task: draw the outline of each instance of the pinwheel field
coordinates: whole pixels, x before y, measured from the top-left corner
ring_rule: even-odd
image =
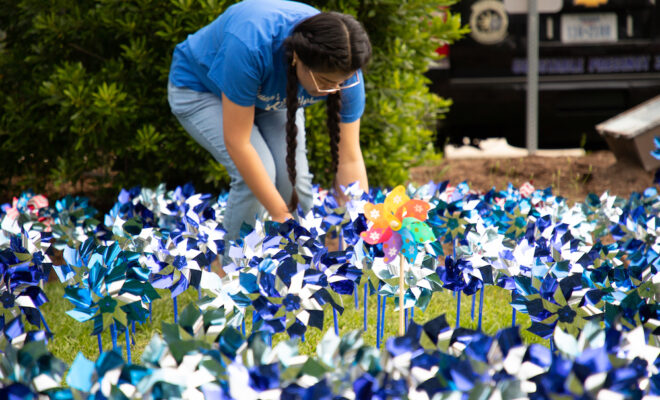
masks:
[[[97,210],[92,199],[82,195],[55,197],[29,192],[17,194],[2,207],[0,238],[1,299],[3,304],[0,369],[2,398],[208,398],[359,398],[535,398],[654,398],[660,395],[659,361],[660,307],[660,211],[659,178],[596,153],[586,160],[470,160],[413,171],[414,183],[362,193],[354,185],[346,189],[351,200],[343,207],[319,187],[313,209],[296,223],[259,222],[255,228],[245,227],[238,242],[225,242],[222,224],[225,194],[198,193],[193,186],[124,189],[109,210]],[[224,252],[224,278],[217,274],[216,258]],[[405,335],[398,335],[398,315],[404,315]],[[334,236],[339,248],[330,252],[325,244]]]

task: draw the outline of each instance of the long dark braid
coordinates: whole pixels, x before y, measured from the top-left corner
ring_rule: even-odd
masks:
[[[298,197],[296,189],[296,174],[297,176],[295,154],[296,154],[298,129],[296,123],[296,113],[298,109],[298,79],[296,73],[296,67],[293,61],[293,55],[288,63],[287,74],[287,96],[286,100],[287,112],[286,132],[287,152],[286,160],[289,179],[292,185],[292,193],[289,205],[289,210],[293,211],[297,208],[298,202]]]
[[[299,23],[285,42],[287,69],[287,97],[286,101],[287,111],[286,135],[287,145],[287,171],[293,190],[289,205],[290,211],[294,211],[298,204],[298,196],[295,188],[296,178],[296,168],[295,155],[297,144],[297,128],[295,122],[296,113],[299,106],[298,97],[298,80],[293,55],[294,51],[302,63],[311,70],[320,71],[352,73],[365,66],[371,56],[371,47],[368,36],[359,22],[351,16],[334,12],[323,12],[306,19]],[[333,187],[335,186],[336,174],[338,167],[338,154],[340,135],[340,119],[341,97],[340,93],[334,93],[327,96],[327,125],[329,130],[331,154],[331,170],[334,174]]]
[[[333,175],[332,187],[334,188],[336,184],[336,175],[338,168],[338,152],[340,137],[340,129],[339,125],[340,121],[341,96],[339,92],[328,95],[326,104],[327,108],[327,125],[329,133],[331,156],[331,165],[330,170]]]

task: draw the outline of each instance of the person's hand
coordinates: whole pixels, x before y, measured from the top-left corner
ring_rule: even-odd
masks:
[[[337,183],[335,183],[334,190],[335,198],[337,202],[340,207],[343,207],[349,199],[344,193],[341,188],[341,186]]]
[[[328,252],[334,252],[339,250],[339,236],[335,234],[334,238],[330,233],[327,233],[325,237],[325,243],[324,243],[326,247]]]
[[[291,213],[288,212],[277,215],[273,215],[271,216],[272,220],[280,223],[284,223],[285,222],[289,219],[293,219],[293,217]]]

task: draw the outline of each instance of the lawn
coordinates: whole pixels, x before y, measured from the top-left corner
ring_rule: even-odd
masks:
[[[98,346],[97,337],[91,335],[92,323],[80,323],[64,313],[73,307],[63,296],[64,292],[62,284],[51,282],[44,287],[50,301],[40,307],[55,338],[49,342],[49,349],[54,355],[70,365],[80,351],[87,359],[95,360],[98,356]],[[169,292],[165,290],[157,290],[162,297],[154,302],[152,310],[152,322],[147,321],[144,325],[136,324],[135,335],[135,343],[131,349],[132,361],[138,362],[145,347],[153,335],[161,333],[161,322],[173,323],[173,302],[169,297]],[[484,301],[484,308],[482,326],[485,333],[492,335],[501,329],[511,325],[512,309],[509,304],[510,292],[499,287],[487,286]],[[420,309],[415,309],[414,320],[419,325],[444,313],[451,327],[455,326],[457,298],[449,291],[435,292],[428,307],[423,313]],[[340,335],[353,330],[363,330],[363,291],[362,286],[359,290],[359,309],[355,309],[353,296],[343,296],[345,312],[337,317]],[[479,293],[477,293],[474,321],[471,317],[472,296],[462,296],[460,326],[466,328],[477,329]],[[377,297],[371,295],[368,299],[368,329],[363,335],[366,344],[376,345],[376,331]],[[384,339],[396,336],[398,327],[398,314],[390,297],[386,309],[386,318]],[[312,328],[306,334],[305,341],[299,347],[301,353],[309,355],[314,353],[318,343],[325,332]],[[542,343],[549,347],[549,342],[524,330],[531,325],[529,317],[517,312],[516,323],[521,327],[523,340],[527,343]],[[197,291],[191,288],[178,297],[179,316],[186,305],[199,299]],[[325,313],[324,330],[334,330],[332,310],[327,308]],[[102,334],[103,344],[105,351],[113,347],[109,329]],[[288,338],[288,334],[283,333],[273,336],[273,345]],[[248,314],[246,333],[250,333],[251,314]],[[117,343],[125,347],[125,337],[121,334]],[[425,346],[432,344],[421,342]]]
[[[225,287],[213,273],[202,275],[202,287],[233,294],[234,301],[251,310],[249,299],[261,296],[255,306],[265,314],[284,311],[279,300],[273,300],[272,296],[287,295],[287,300],[282,302],[289,314],[298,305],[308,308],[325,304],[323,332],[309,327],[301,344],[297,338],[288,346],[277,346],[280,351],[263,353],[264,347],[261,341],[251,341],[245,346],[233,329],[225,330],[219,347],[207,346],[207,340],[214,340],[211,333],[218,330],[207,330],[208,335],[200,341],[190,339],[185,330],[191,327],[197,332],[200,319],[190,319],[189,307],[198,301],[198,292],[192,287],[177,297],[178,312],[183,322],[178,331],[182,337],[176,338],[177,329],[162,325],[174,322],[173,303],[168,290],[155,289],[161,298],[153,300],[153,320],[137,326],[134,337],[136,343],[131,346],[131,360],[134,365],[122,365],[120,369],[109,371],[103,365],[117,356],[110,353],[99,359],[98,337],[92,334],[93,322],[80,323],[65,313],[75,307],[63,297],[65,284],[51,279],[44,288],[50,300],[39,307],[52,332],[53,336],[47,346],[53,356],[63,361],[54,382],[58,385],[68,385],[62,393],[69,393],[69,389],[89,393],[96,392],[99,382],[111,382],[119,371],[125,379],[118,381],[116,389],[146,395],[164,390],[193,391],[200,394],[205,390],[229,390],[235,398],[243,398],[245,389],[255,395],[262,390],[283,390],[289,392],[297,390],[320,390],[325,393],[344,393],[344,389],[351,393],[359,391],[363,382],[375,382],[374,390],[391,390],[387,383],[400,373],[406,383],[399,389],[411,393],[420,389],[420,382],[434,386],[426,388],[431,391],[459,391],[472,396],[488,388],[500,390],[498,385],[513,382],[520,387],[519,394],[536,392],[536,388],[547,393],[562,395],[568,390],[589,390],[595,397],[602,397],[611,392],[621,393],[624,398],[632,398],[631,394],[642,391],[655,394],[656,386],[648,386],[649,378],[656,374],[654,365],[660,352],[651,336],[646,339],[646,331],[650,336],[658,319],[657,296],[653,290],[656,285],[651,279],[656,273],[657,252],[651,251],[649,245],[640,239],[631,240],[634,234],[648,232],[647,239],[656,239],[656,222],[645,215],[656,216],[657,195],[649,190],[643,197],[633,195],[628,203],[625,199],[603,197],[597,201],[592,197],[584,206],[568,209],[563,201],[555,201],[551,194],[543,192],[543,212],[551,212],[547,215],[536,216],[533,224],[528,226],[525,236],[520,236],[525,225],[517,222],[524,217],[515,217],[520,213],[527,213],[523,207],[503,210],[493,207],[488,217],[495,218],[501,223],[497,228],[480,230],[477,226],[469,239],[473,249],[484,249],[492,240],[490,235],[507,229],[507,234],[515,236],[516,245],[507,247],[511,251],[498,254],[500,261],[492,260],[487,253],[481,256],[491,261],[492,267],[505,275],[518,273],[517,266],[531,265],[531,278],[520,282],[525,297],[524,304],[531,305],[530,312],[538,317],[548,313],[558,316],[557,327],[551,323],[546,329],[554,329],[559,339],[554,341],[556,358],[548,349],[550,343],[528,332],[531,322],[528,316],[523,314],[516,315],[516,321],[525,346],[508,346],[517,340],[512,331],[501,331],[512,325],[511,291],[494,286],[486,286],[482,328],[485,334],[492,336],[500,334],[504,339],[498,341],[456,330],[450,350],[431,343],[435,335],[421,335],[420,344],[428,350],[420,353],[415,362],[430,367],[411,367],[390,362],[395,359],[412,361],[412,353],[418,354],[416,349],[399,352],[410,344],[405,340],[394,342],[394,347],[387,340],[396,336],[398,331],[398,317],[392,297],[388,298],[384,336],[381,347],[387,343],[387,350],[375,351],[376,337],[377,296],[371,295],[368,299],[368,329],[363,331],[363,286],[358,288],[358,307],[352,295],[339,296],[340,301],[346,310],[338,318],[342,345],[331,337],[325,339],[325,334],[334,332],[333,310],[328,305],[328,294],[324,291],[315,292],[313,299],[299,288],[303,284],[313,286],[307,289],[313,290],[333,284],[325,290],[343,293],[352,288],[352,280],[358,271],[346,268],[318,273],[322,278],[332,274],[333,281],[325,281],[313,274],[295,274],[299,280],[297,284],[287,283],[281,275],[293,274],[287,267],[299,268],[312,251],[307,240],[302,244],[295,242],[301,248],[277,247],[276,241],[254,245],[255,238],[246,236],[243,245],[244,253],[233,247],[231,252],[236,259],[250,260],[251,271],[242,275],[239,282],[234,275],[234,286]],[[85,246],[65,248],[62,256],[68,264],[84,272],[89,270],[91,280],[85,277],[91,286],[110,285],[114,287],[112,293],[116,294],[120,286],[133,296],[138,292],[143,299],[155,297],[137,290],[140,285],[148,286],[145,273],[166,264],[167,269],[159,269],[160,276],[150,275],[149,280],[160,287],[176,287],[177,280],[173,269],[184,269],[183,258],[199,263],[198,252],[189,252],[191,244],[198,245],[195,240],[188,241],[188,231],[177,231],[172,236],[172,243],[155,242],[158,246],[145,242],[131,242],[138,250],[118,256],[113,247],[97,247]],[[443,315],[451,328],[456,327],[456,310],[459,298],[446,288],[433,293],[426,310],[415,309],[414,320],[417,324],[423,324]],[[476,330],[478,325],[478,311],[471,316],[473,301],[478,304],[479,292],[474,296],[462,296],[460,303],[460,327]],[[26,346],[19,363],[13,360],[6,364],[12,370],[4,373],[9,377],[17,367],[24,366],[26,370],[34,370],[36,363],[47,365],[40,357],[34,356],[34,347]],[[446,231],[438,231],[443,237],[455,234],[452,227],[465,225],[448,207],[434,222],[439,229],[446,226]],[[6,256],[12,265],[22,266],[27,258],[39,262],[39,257],[30,255],[15,242],[11,254]],[[434,290],[440,286],[446,287],[457,279],[448,262],[445,270],[429,281]],[[391,276],[397,272],[381,269],[385,264],[374,263],[368,276],[396,285]],[[513,350],[513,359],[523,361],[523,353],[530,360],[516,366],[480,357],[484,355],[500,354],[504,356]],[[122,232],[133,235],[134,226],[117,217],[118,225],[113,227],[113,232],[121,238]],[[457,386],[458,381],[450,377],[452,373],[465,368],[470,371],[476,379],[460,380],[468,386]],[[221,311],[217,314],[205,314],[205,321],[221,328],[225,322],[224,315]],[[144,248],[161,257],[156,259],[144,259],[144,265],[135,262],[135,255]],[[599,238],[593,245],[586,235],[595,235],[600,238],[599,232],[611,232],[607,239],[614,242],[606,247]],[[341,265],[344,261],[323,253],[318,265]],[[102,334],[103,351],[111,350],[113,346],[108,326]],[[277,264],[264,261],[276,251],[280,258],[274,256],[272,260],[289,257],[297,263]],[[614,221],[607,217],[611,212],[623,209],[636,211]],[[607,357],[610,363],[594,369],[590,367],[593,357]],[[108,299],[98,303],[108,318],[115,306]],[[543,309],[539,313],[538,304],[531,304],[539,298],[536,290],[543,296],[552,294],[554,300],[543,301]],[[451,245],[426,249],[433,254],[449,254],[450,247],[454,247],[453,241]],[[272,345],[282,344],[289,338],[285,332],[272,337]],[[605,341],[613,328],[621,332],[618,342]],[[635,370],[635,376],[620,383],[617,377],[630,372],[639,365],[645,366]],[[126,357],[125,336],[122,332],[117,339],[119,349]],[[587,379],[597,375],[601,386],[589,389]],[[322,358],[292,357],[297,351],[303,355],[315,355],[320,348]],[[202,387],[198,385],[201,374],[205,374],[211,385]],[[590,370],[584,381],[576,383],[575,375]],[[310,377],[319,380],[312,386],[299,386]],[[148,381],[137,380],[142,372],[154,374]],[[248,311],[246,331],[251,332],[252,311]],[[19,331],[13,324],[7,337],[16,338]],[[17,308],[28,301],[27,294],[16,300]],[[166,336],[166,343],[151,340],[162,333]],[[360,375],[359,379],[346,380],[345,373]],[[275,327],[279,322],[276,316],[266,316]],[[251,378],[256,382],[268,382],[269,389],[256,383],[250,384]],[[383,290],[391,294],[397,286],[386,286]],[[249,293],[246,297],[236,296],[240,281],[241,293]],[[273,370],[283,368],[286,373],[275,376]],[[592,314],[597,324],[591,322],[581,325]],[[362,335],[363,341],[354,341],[356,331]],[[486,200],[489,208],[497,199],[493,197]],[[427,376],[446,377],[439,380],[429,379],[422,381]],[[273,231],[263,230],[273,237],[283,233],[278,230],[277,235]],[[429,324],[424,328],[436,328],[443,329],[438,324]],[[72,271],[58,270],[59,275],[64,276]],[[355,349],[357,353],[342,351],[348,347]],[[282,357],[277,365],[271,357]],[[501,398],[513,398],[509,393],[502,394]],[[14,285],[23,278],[17,274]],[[62,374],[67,374],[68,380],[61,381]],[[483,338],[472,343],[468,341],[478,337]],[[505,197],[513,197],[517,192],[512,192]],[[76,261],[84,256],[88,257],[85,261]],[[288,287],[280,291],[282,282]],[[570,374],[564,369],[572,365]],[[584,212],[584,219],[575,219]],[[195,348],[201,351],[189,355]],[[434,360],[432,364],[424,364],[430,359]],[[279,230],[288,232],[289,226]],[[59,260],[56,264],[61,266],[63,261]],[[355,255],[360,260],[361,252]],[[239,262],[242,267],[248,262]],[[314,249],[320,249],[316,242]],[[293,375],[299,377],[290,381]],[[638,205],[643,200],[644,207]],[[614,236],[622,236],[614,241]],[[229,302],[229,310],[234,308]],[[241,324],[233,318],[233,323]],[[166,376],[167,381],[159,381]],[[482,382],[475,386],[472,382]],[[414,374],[421,371],[420,377]],[[236,326],[240,332],[241,326]],[[218,302],[224,301],[219,297]]]

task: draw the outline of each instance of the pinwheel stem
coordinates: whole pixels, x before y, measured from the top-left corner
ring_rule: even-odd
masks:
[[[100,333],[98,334],[97,335],[97,339],[99,350],[99,355],[101,355],[103,351],[102,342],[102,338]]]
[[[381,308],[382,306],[381,313],[380,334],[380,341],[382,342],[384,334],[384,330],[385,316],[386,310],[387,298],[388,297],[384,296],[381,303]]]
[[[514,307],[512,310],[512,326],[515,326],[516,324],[516,310]]]
[[[479,307],[478,324],[478,330],[481,331],[482,327],[482,317],[483,309],[484,297],[484,293],[485,287],[482,287],[480,291],[480,303]]]
[[[44,326],[44,329],[47,331],[45,332],[51,333],[51,332],[47,323],[43,315],[39,309],[40,318]]]
[[[404,317],[405,323],[405,328],[407,332],[407,328],[409,324],[408,321],[408,310],[407,307],[404,311],[405,315],[405,319]]]
[[[456,328],[460,327],[460,321],[461,301],[461,291],[458,291],[456,297],[457,295],[457,307],[456,324]]]
[[[333,311],[334,327],[334,331],[337,336],[339,336],[338,321],[337,312],[335,308],[333,306]]]
[[[367,329],[367,311],[368,291],[368,281],[365,280],[364,286],[363,303],[363,309],[364,307],[363,314],[363,328],[366,333]]]
[[[132,321],[132,335],[133,333],[132,345],[135,345],[135,339],[134,341],[135,331],[135,321]]]
[[[244,336],[246,336],[246,331],[245,314],[244,317],[242,320],[241,326],[242,330],[243,337]]]
[[[127,363],[130,364],[131,364],[131,352],[130,337],[130,333],[128,327],[126,327],[125,332],[126,347],[127,357]]]
[[[377,317],[376,334],[377,348],[380,348],[380,335],[381,307],[381,297],[379,293],[377,293]],[[380,282],[379,284],[379,290],[380,288]]]
[[[111,336],[113,344],[113,350],[117,348],[117,330],[115,322],[113,322],[110,327],[111,329]]]
[[[400,256],[400,269],[399,274],[400,272],[399,287],[399,336],[405,335],[405,325],[404,304],[405,282],[404,279],[404,260],[403,256]]]
[[[178,304],[177,297],[176,295],[173,299],[173,307],[174,319],[174,323],[177,324],[178,322]]]
[[[476,293],[472,295],[472,299],[471,316],[471,320],[474,321],[475,304],[476,302]]]

